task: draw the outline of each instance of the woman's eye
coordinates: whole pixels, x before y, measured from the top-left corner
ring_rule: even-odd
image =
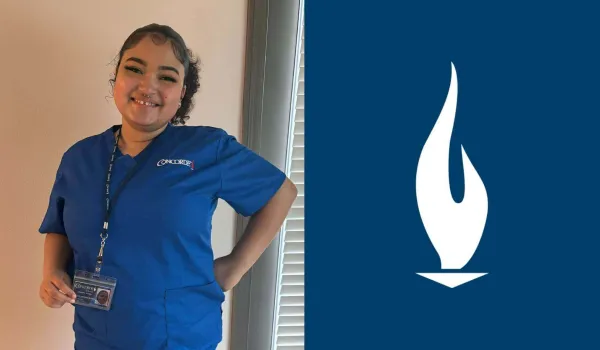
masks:
[[[143,72],[139,69],[135,67],[131,66],[126,66],[125,69],[139,74]]]
[[[140,69],[136,67],[132,66],[124,66],[125,69],[137,74],[143,74],[143,71]],[[170,76],[163,76],[159,78],[161,79],[159,80],[164,80],[172,83],[176,83],[177,81],[176,79]]]

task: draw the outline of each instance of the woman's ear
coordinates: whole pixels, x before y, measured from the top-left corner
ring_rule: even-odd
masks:
[[[185,85],[184,84],[180,98],[181,101],[184,98],[186,91],[187,86]]]

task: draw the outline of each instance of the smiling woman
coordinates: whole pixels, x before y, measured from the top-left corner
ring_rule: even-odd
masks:
[[[296,188],[282,171],[243,145],[223,130],[214,127],[185,125],[199,86],[197,63],[181,37],[170,27],[154,24],[135,30],[128,38],[120,51],[113,84],[114,101],[122,117],[122,123],[76,143],[65,152],[57,172],[47,211],[39,231],[45,234],[44,269],[39,294],[45,305],[57,309],[69,302],[75,304],[75,348],[90,350],[119,349],[214,349],[222,339],[222,305],[225,291],[232,289],[254,264],[277,234],[297,194]],[[215,260],[211,245],[211,220],[219,198],[224,200],[240,214],[251,218],[244,233],[230,254]]]
[[[139,93],[157,94],[151,100],[149,96],[138,96],[139,101],[155,103],[161,107],[163,118],[169,118],[175,124],[184,124],[189,117],[185,114],[193,108],[192,98],[198,89],[198,62],[194,60],[191,51],[187,49],[183,40],[176,32],[169,27],[163,26],[160,31],[150,32],[152,25],[134,31],[125,42],[120,52],[115,75],[115,79],[111,80],[114,90],[115,102],[121,113],[125,114],[129,102],[135,100],[132,89],[137,88]],[[149,121],[139,120],[143,125],[147,125]],[[119,74],[124,75],[123,79],[116,80]],[[153,61],[156,65],[152,66]]]
[[[139,133],[152,137],[163,130],[159,128],[169,122],[175,125],[182,125],[190,118],[187,114],[193,107],[193,98],[199,87],[199,75],[198,61],[194,59],[191,50],[187,49],[183,38],[169,26],[150,25],[134,31],[126,40],[120,51],[115,76],[111,81],[113,88],[113,96],[116,106],[123,117],[123,121],[131,130],[133,141],[139,141],[128,145],[123,142],[121,146],[125,148],[130,147],[130,152],[133,156],[148,144],[145,138],[139,139]]]

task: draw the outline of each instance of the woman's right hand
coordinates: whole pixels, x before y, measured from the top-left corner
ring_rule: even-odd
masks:
[[[58,270],[57,270],[44,274],[42,282],[40,286],[39,295],[46,306],[53,308],[60,308],[66,303],[74,303],[76,298],[74,291],[71,288],[72,283],[70,277],[65,271]]]

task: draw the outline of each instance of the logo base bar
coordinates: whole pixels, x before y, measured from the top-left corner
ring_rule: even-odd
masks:
[[[488,273],[449,273],[416,273],[419,275],[433,281],[448,287],[453,288],[474,280],[487,274]]]

